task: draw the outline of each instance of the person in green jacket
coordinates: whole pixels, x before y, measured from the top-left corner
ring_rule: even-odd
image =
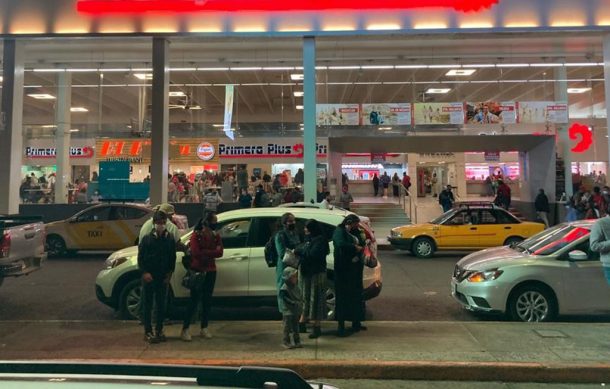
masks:
[[[338,324],[338,336],[342,337],[347,335],[345,329],[345,321],[352,321],[352,332],[362,331],[368,329],[361,324],[365,317],[365,306],[363,298],[363,286],[362,282],[364,262],[363,257],[364,244],[359,229],[359,219],[357,215],[349,214],[335,230],[333,235],[334,253],[334,270],[336,303],[335,314]]]

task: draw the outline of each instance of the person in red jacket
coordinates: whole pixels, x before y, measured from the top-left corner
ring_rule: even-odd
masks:
[[[215,259],[223,256],[223,246],[220,234],[216,233],[217,223],[217,217],[215,212],[208,212],[204,216],[196,225],[190,240],[190,244],[191,258],[189,268],[196,278],[195,284],[191,289],[191,295],[183,325],[181,337],[184,341],[190,341],[192,340],[189,330],[191,320],[199,304],[202,303],[201,316],[201,336],[208,339],[212,337],[208,329],[210,310],[217,272]]]

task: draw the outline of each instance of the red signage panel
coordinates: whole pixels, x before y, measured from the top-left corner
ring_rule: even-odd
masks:
[[[466,12],[477,11],[489,8],[500,0],[294,0],[290,1],[272,0],[77,0],[77,10],[82,13],[99,14],[111,14],[122,13],[139,14],[148,12],[189,13],[211,11],[233,12],[240,11],[315,11],[337,9],[362,10],[381,9],[447,8]]]

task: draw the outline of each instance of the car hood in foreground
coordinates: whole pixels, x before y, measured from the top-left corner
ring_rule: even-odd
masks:
[[[138,246],[132,246],[114,252],[110,255],[109,259],[121,258],[125,257],[127,258],[135,256],[139,255],[138,254]]]
[[[495,268],[500,266],[506,264],[506,261],[528,258],[530,256],[510,248],[509,246],[502,246],[479,251],[469,255],[460,260],[457,264],[459,267],[468,270],[483,270]]]

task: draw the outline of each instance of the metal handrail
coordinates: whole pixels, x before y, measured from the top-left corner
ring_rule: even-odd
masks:
[[[401,190],[399,200],[400,198],[401,205],[410,218],[412,223],[417,223],[417,205],[414,203],[412,195],[410,191],[401,184]],[[408,205],[407,202],[407,196],[408,198]]]

